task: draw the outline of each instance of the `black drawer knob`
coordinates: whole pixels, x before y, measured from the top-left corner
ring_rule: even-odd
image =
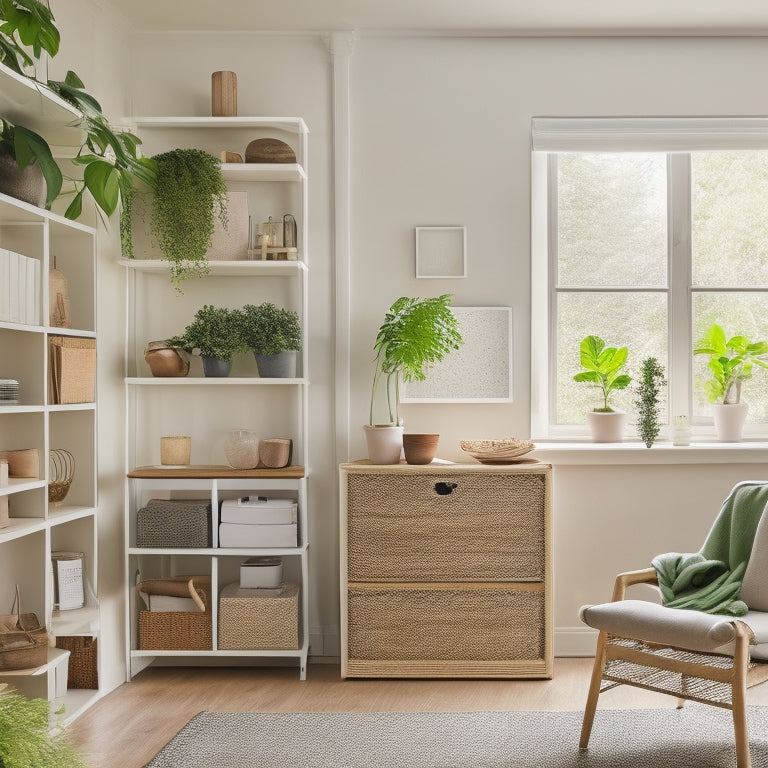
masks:
[[[435,492],[439,495],[450,495],[457,486],[457,484],[448,482],[441,481],[434,484],[434,488]]]

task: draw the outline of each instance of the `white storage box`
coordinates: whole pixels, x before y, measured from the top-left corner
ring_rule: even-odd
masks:
[[[254,557],[242,562],[240,568],[240,588],[275,588],[280,587],[282,580],[283,566],[282,559],[277,557]]]
[[[283,525],[297,523],[297,501],[290,499],[273,499],[253,496],[236,499],[224,500],[222,504],[220,522],[224,523],[247,524]]]
[[[298,525],[294,523],[280,525],[262,524],[249,524],[221,523],[219,530],[219,546],[225,548],[291,547],[297,547]]]

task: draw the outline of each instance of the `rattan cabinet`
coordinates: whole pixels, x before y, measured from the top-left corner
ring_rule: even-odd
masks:
[[[342,677],[552,677],[551,515],[551,466],[540,463],[498,466],[448,464],[379,466],[361,462],[340,465],[341,533],[341,621]]]

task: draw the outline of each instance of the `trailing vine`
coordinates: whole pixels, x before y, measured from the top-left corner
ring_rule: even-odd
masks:
[[[206,255],[210,246],[216,219],[226,228],[228,223],[227,212],[227,191],[218,159],[205,151],[197,149],[175,149],[152,157],[157,165],[157,177],[156,188],[151,196],[151,209],[149,215],[150,230],[163,256],[169,263],[171,282],[178,291],[182,280],[209,274],[210,268]],[[126,207],[129,214],[121,226],[124,256],[133,257],[130,228],[132,201]]]

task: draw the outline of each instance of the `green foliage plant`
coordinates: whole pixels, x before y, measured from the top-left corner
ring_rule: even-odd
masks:
[[[595,335],[589,335],[580,342],[580,363],[584,370],[574,375],[574,382],[584,382],[595,385],[600,391],[603,403],[601,407],[593,409],[597,412],[613,412],[614,410],[610,403],[610,395],[616,390],[626,389],[632,378],[627,374],[620,372],[626,363],[628,352],[627,347],[607,347],[603,339]]]
[[[379,330],[374,344],[375,368],[371,394],[369,424],[374,425],[374,402],[379,385],[384,380],[386,389],[390,423],[399,424],[400,380],[413,382],[425,380],[427,369],[435,363],[443,360],[450,352],[459,348],[463,342],[456,319],[450,308],[451,294],[430,298],[418,298],[400,297],[391,305]]]
[[[0,684],[0,767],[5,768],[85,768],[85,764],[80,758],[74,748],[65,741],[63,732],[51,733],[48,714],[49,704],[45,699],[29,699],[19,693],[6,684]]]
[[[240,334],[242,345],[259,355],[274,355],[284,351],[299,351],[301,347],[301,332],[298,314],[294,311],[278,307],[269,301],[257,305],[247,304],[240,311]]]
[[[227,188],[222,175],[220,161],[212,155],[200,149],[174,149],[152,157],[157,166],[156,184],[148,200],[150,207],[150,230],[164,258],[168,260],[171,283],[178,289],[182,280],[210,273],[210,265],[206,257],[217,218],[226,229],[227,223]],[[130,258],[134,256],[130,236],[130,222],[126,221],[122,226],[124,256]],[[133,214],[133,200],[124,212],[129,220]]]
[[[659,403],[660,387],[666,384],[665,373],[664,369],[655,357],[648,357],[641,362],[640,379],[637,387],[635,404],[637,409],[638,418],[637,422],[638,434],[647,447],[650,448],[660,433]]]
[[[71,162],[82,170],[68,177],[73,197],[65,212],[66,218],[77,219],[82,213],[84,192],[89,191],[99,210],[110,217],[118,207],[121,199],[129,195],[134,182],[154,187],[156,168],[153,161],[139,154],[140,139],[129,132],[113,132],[98,101],[86,91],[82,80],[72,71],[68,71],[63,81],[49,80],[45,84],[26,72],[35,65],[43,50],[53,58],[59,50],[60,35],[50,8],[39,0],[0,0],[0,61],[16,73],[33,81],[39,90],[53,93],[76,108],[81,113],[82,143]],[[41,135],[24,126],[0,116],[0,154],[12,157],[22,170],[33,163],[38,163],[46,182],[46,207],[50,208],[54,200],[62,194],[64,178],[47,142]]]
[[[167,340],[168,346],[180,348],[190,353],[198,354],[204,357],[212,357],[224,362],[231,362],[234,356],[245,350],[240,333],[241,322],[239,310],[204,305],[196,312],[193,320],[185,329],[183,333]]]
[[[709,327],[703,338],[694,349],[694,355],[709,355],[708,367],[712,376],[704,384],[704,390],[711,403],[740,403],[741,388],[742,382],[752,377],[754,366],[768,369],[768,341],[759,341],[753,342],[744,335],[736,335],[727,339],[724,329],[716,323]]]

